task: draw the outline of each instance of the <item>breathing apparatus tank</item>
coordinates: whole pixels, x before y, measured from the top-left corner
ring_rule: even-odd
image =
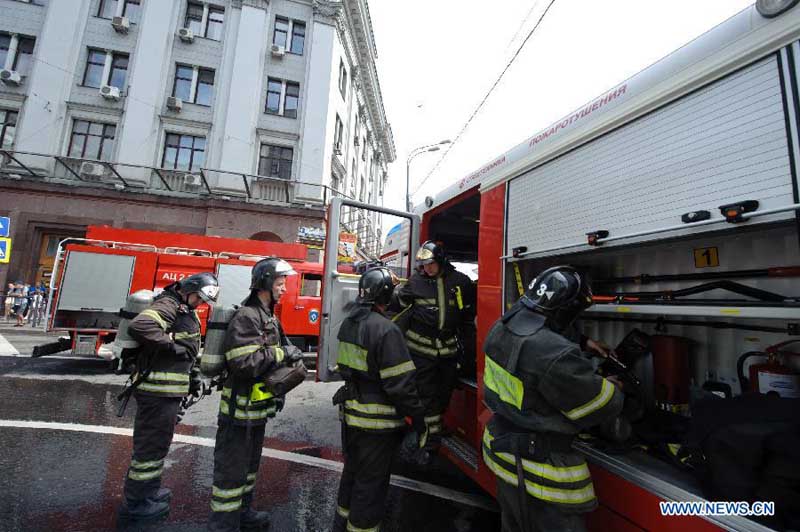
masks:
[[[212,307],[210,316],[207,323],[204,351],[200,359],[200,369],[203,374],[209,377],[215,377],[222,373],[226,367],[225,362],[225,354],[223,350],[224,340],[228,324],[238,308],[238,306],[216,304]]]
[[[112,345],[112,351],[114,358],[121,358],[123,349],[130,349],[138,347],[139,343],[131,337],[128,331],[130,322],[134,318],[141,312],[147,309],[154,302],[155,293],[150,290],[140,290],[129,295],[126,300],[125,305],[119,312],[121,319],[115,339]]]

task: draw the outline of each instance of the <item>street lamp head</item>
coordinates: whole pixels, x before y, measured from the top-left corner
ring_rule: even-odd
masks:
[[[447,139],[440,142],[439,141],[439,145],[450,144],[452,141],[448,139]]]
[[[425,151],[432,152],[438,151],[441,149],[437,146],[434,146],[430,148]]]

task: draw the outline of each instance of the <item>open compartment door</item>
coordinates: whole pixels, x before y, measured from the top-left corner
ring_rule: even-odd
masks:
[[[419,242],[419,217],[413,214],[366,204],[342,198],[333,198],[328,209],[323,278],[322,306],[322,316],[317,364],[317,380],[326,382],[340,379],[335,369],[338,350],[337,334],[344,318],[344,306],[357,297],[359,276],[355,272],[356,263],[363,261],[376,261],[387,255],[406,257],[403,264],[391,263],[387,264],[401,277],[407,277],[411,267],[412,250]],[[404,225],[404,230],[408,232],[408,238],[402,240],[403,250],[387,250],[382,237],[382,226],[393,226],[394,221]]]

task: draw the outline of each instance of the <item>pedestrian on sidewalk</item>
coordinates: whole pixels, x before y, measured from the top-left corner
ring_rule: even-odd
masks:
[[[42,322],[45,310],[46,304],[44,297],[44,292],[38,288],[34,288],[34,291],[32,299],[32,308],[30,318],[31,327],[38,327]]]
[[[14,297],[14,303],[12,310],[16,320],[15,327],[19,327],[23,326],[24,316],[27,300],[24,294],[24,286],[22,282],[18,281],[15,285],[15,288],[13,293]]]
[[[15,298],[14,296],[15,286],[13,282],[9,282],[5,293],[4,300],[4,317],[6,322],[10,321],[10,319],[13,313],[12,310],[14,303]]]

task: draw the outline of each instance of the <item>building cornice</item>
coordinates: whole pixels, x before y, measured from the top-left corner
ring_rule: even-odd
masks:
[[[232,0],[232,7],[240,9],[245,6],[252,7],[258,9],[268,10],[269,4],[269,0]]]

